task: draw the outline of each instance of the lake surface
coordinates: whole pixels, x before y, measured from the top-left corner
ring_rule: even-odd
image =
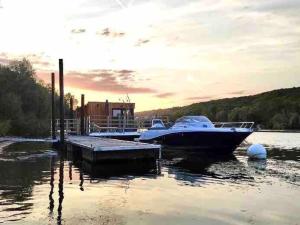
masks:
[[[0,152],[0,223],[9,224],[107,224],[210,224],[285,224],[295,225],[300,224],[300,133],[254,133],[247,140],[231,157],[213,159],[194,152],[183,153],[169,149],[163,152],[163,160],[159,162],[138,162],[111,164],[100,164],[94,165],[77,160],[73,156],[60,154],[44,144],[14,144]],[[249,161],[246,155],[246,147],[251,143],[257,143],[266,144],[268,151],[268,159],[263,161]]]

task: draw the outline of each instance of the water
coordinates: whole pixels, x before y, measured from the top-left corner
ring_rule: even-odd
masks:
[[[256,224],[287,224],[296,225],[300,223],[300,133],[255,133],[246,140],[248,144],[252,142],[266,144],[268,149],[268,159],[264,161],[248,161],[245,151],[246,145],[239,148],[232,157],[214,159],[192,152],[184,153],[168,150],[163,153],[163,159],[161,163],[153,162],[91,165],[89,163],[73,160],[71,155],[61,155],[46,145],[40,144],[14,144],[0,153],[0,223],[9,224],[107,224]]]

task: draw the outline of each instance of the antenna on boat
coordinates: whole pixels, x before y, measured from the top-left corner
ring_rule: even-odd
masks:
[[[131,101],[127,92],[126,97],[127,103],[131,103]]]

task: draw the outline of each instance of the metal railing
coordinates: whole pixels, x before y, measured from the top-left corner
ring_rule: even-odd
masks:
[[[79,135],[80,133],[80,119],[65,119],[64,122],[64,130],[66,135]],[[56,135],[59,135],[60,131],[60,119],[56,119],[55,122],[55,129]],[[88,118],[86,118],[85,121],[87,122],[88,120]],[[51,128],[52,126],[52,121],[51,123]],[[51,134],[52,136],[52,132],[51,130]],[[89,124],[88,123],[84,123],[87,124]]]
[[[132,128],[137,127],[137,125],[134,118],[133,117],[125,116],[114,117],[106,116],[94,115],[89,117],[90,119],[90,123],[94,125],[96,127],[100,127],[105,128],[103,127],[110,128],[108,127],[115,128]]]
[[[169,118],[165,116],[166,117],[131,117],[125,116],[113,117],[107,116],[95,115],[93,116],[89,116],[84,118],[84,129],[86,134],[94,132],[106,132],[127,131],[131,131],[136,130],[147,129],[151,127],[152,123],[152,119],[157,118],[161,119],[165,124],[169,124]],[[77,135],[81,135],[81,126],[80,119],[65,119],[64,130],[66,135],[70,134]],[[56,119],[55,125],[56,129],[57,136],[60,132],[60,120]]]
[[[123,116],[117,117],[101,116],[95,115],[97,116],[90,116],[91,132],[110,131],[125,131],[136,130],[147,129],[151,127],[152,123],[152,119],[158,118],[162,120],[163,122],[167,124],[169,123],[169,119],[167,116],[161,117],[129,117]]]
[[[84,119],[84,130],[86,134],[94,132],[108,132],[133,131],[138,130],[149,129],[152,125],[152,119],[159,119],[163,121],[166,126],[170,122],[168,116],[160,117],[117,117],[95,116],[90,116],[85,118]],[[66,135],[81,135],[81,126],[80,119],[65,119],[64,131]],[[242,128],[253,129],[254,122],[212,122],[216,128]],[[55,125],[56,129],[56,135],[60,134],[60,120],[56,119]]]
[[[218,128],[243,128],[252,129],[254,125],[254,122],[213,122],[214,126]]]
[[[139,128],[142,129],[147,129],[151,127],[152,125],[152,120],[154,119],[158,119],[162,120],[162,122],[166,125],[167,125],[171,122],[170,121],[168,116],[155,116],[153,117],[136,117],[135,119],[137,123]]]

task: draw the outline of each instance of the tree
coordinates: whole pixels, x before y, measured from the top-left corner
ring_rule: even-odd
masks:
[[[9,66],[0,65],[0,135],[38,136],[48,136],[50,132],[51,104],[51,89],[41,82],[36,79],[35,71],[29,61],[25,59],[18,61],[13,61]],[[59,98],[57,94],[55,94],[56,115],[58,115]],[[67,113],[70,109],[68,102],[65,107]],[[65,99],[72,95],[68,94]]]
[[[216,113],[216,121],[223,122],[224,121],[228,121],[228,116],[226,111],[222,110],[220,110],[220,111]]]
[[[288,120],[287,119],[284,115],[285,114],[279,113],[277,113],[271,120],[273,130],[274,129],[286,129],[288,124]]]
[[[263,93],[257,95],[226,99],[222,99],[205,102],[197,103],[182,107],[176,107],[163,110],[160,110],[160,114],[170,116],[171,120],[176,120],[179,116],[188,115],[207,115],[211,120],[224,121],[251,121],[260,125],[260,127],[268,129],[300,129],[299,115],[300,109],[300,87],[295,88],[281,89]],[[156,109],[148,112],[135,113],[137,115],[141,115],[150,116],[157,113]]]
[[[288,128],[292,129],[296,129],[300,127],[300,117],[298,113],[291,113],[289,117]]]

